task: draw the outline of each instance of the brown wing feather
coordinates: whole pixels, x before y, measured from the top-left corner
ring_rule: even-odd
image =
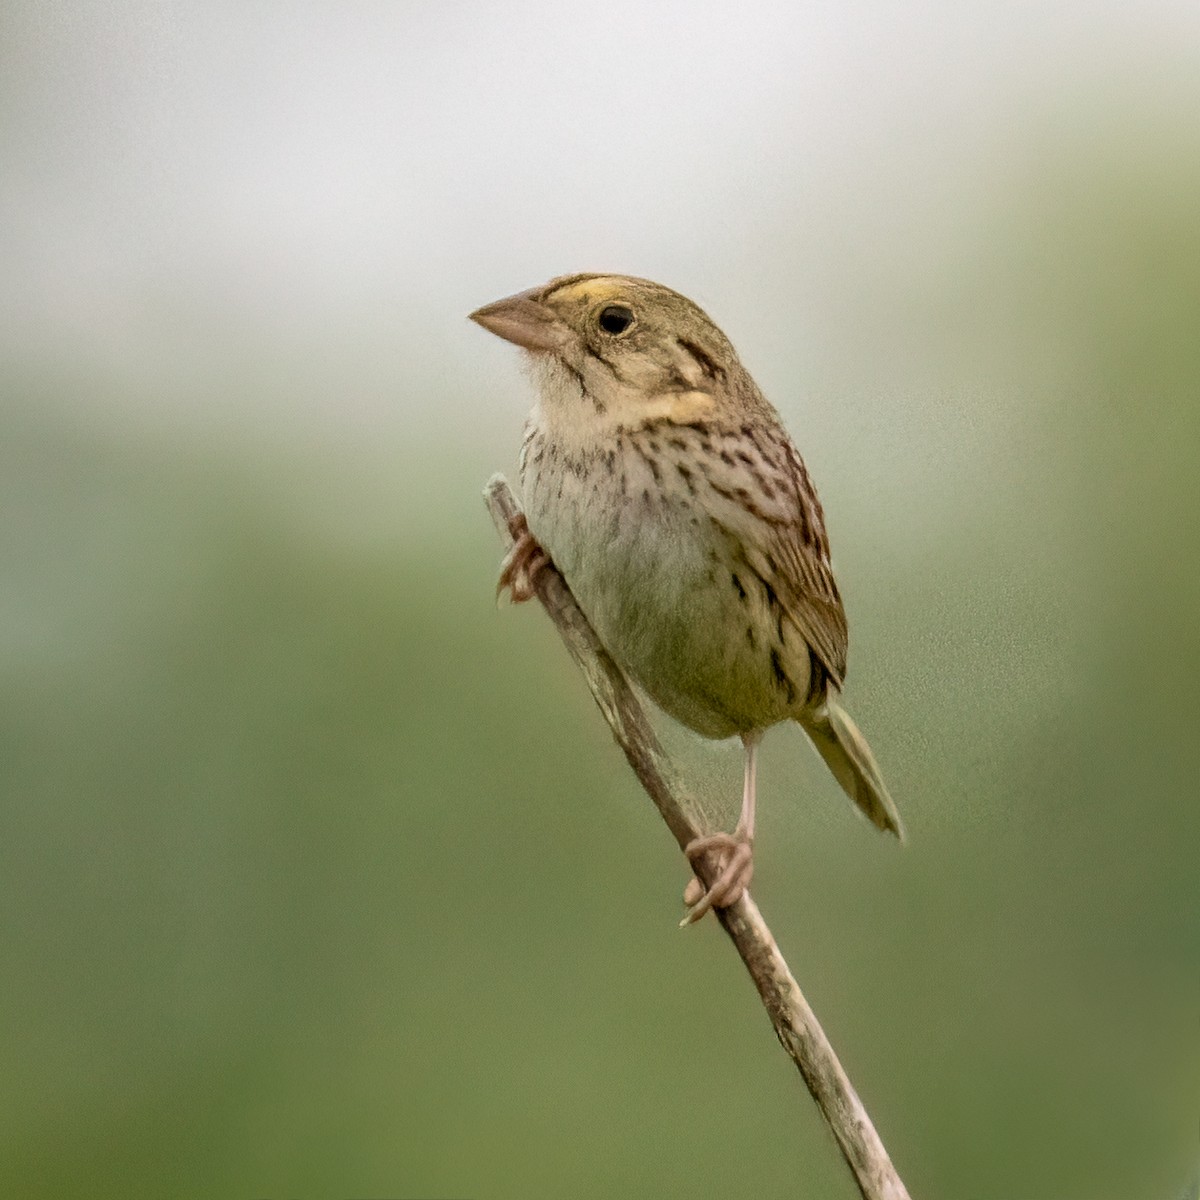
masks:
[[[687,464],[708,458],[711,469],[695,472],[710,490],[704,507],[710,520],[724,530],[735,556],[743,560],[765,590],[769,607],[801,635],[819,672],[813,671],[811,695],[822,695],[826,678],[840,689],[846,672],[847,622],[832,568],[822,510],[806,468],[773,410],[753,390],[750,394],[757,421],[703,419],[681,423],[667,417],[654,417],[637,430],[653,454],[676,448]],[[687,466],[686,478],[693,480],[692,465]],[[746,387],[754,389],[747,375]]]
[[[848,643],[848,628],[844,608],[833,572],[821,505],[801,458],[789,440],[786,444],[786,458],[793,485],[795,519],[787,524],[773,527],[777,556],[784,568],[782,594],[786,609],[836,686],[840,688],[845,679]]]

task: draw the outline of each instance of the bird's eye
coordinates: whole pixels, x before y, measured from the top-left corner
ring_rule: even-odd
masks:
[[[602,309],[598,318],[599,327],[605,332],[614,336],[618,336],[628,331],[634,323],[634,315],[630,308],[623,305],[610,305]]]

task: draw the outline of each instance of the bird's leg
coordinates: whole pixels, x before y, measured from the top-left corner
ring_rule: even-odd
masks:
[[[550,563],[549,557],[529,530],[524,513],[519,512],[509,520],[509,530],[514,539],[514,544],[503,560],[496,588],[497,599],[507,587],[514,603],[525,602],[535,596],[534,581],[538,572]]]
[[[739,819],[733,834],[718,833],[695,838],[685,847],[685,852],[694,869],[705,855],[716,852],[719,865],[717,878],[706,891],[699,876],[690,882],[683,899],[691,907],[681,923],[685,926],[696,922],[714,907],[727,907],[735,903],[749,886],[753,873],[753,842],[755,822],[756,759],[761,730],[741,735],[745,751],[744,791]]]

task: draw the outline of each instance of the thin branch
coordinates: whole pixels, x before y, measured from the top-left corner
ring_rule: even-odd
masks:
[[[734,906],[715,911],[752,977],[781,1045],[794,1061],[834,1135],[864,1200],[909,1200],[909,1196],[867,1114],[753,900],[747,892]],[[681,785],[626,677],[600,642],[559,572],[549,567],[537,573],[533,588],[581,671],[629,763],[681,848],[704,831],[700,807]],[[521,510],[503,476],[495,475],[483,494],[506,549],[511,547]]]

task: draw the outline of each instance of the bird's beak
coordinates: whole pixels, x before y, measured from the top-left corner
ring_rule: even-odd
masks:
[[[484,306],[470,314],[470,319],[494,334],[525,349],[536,352],[552,352],[561,350],[571,335],[568,327],[539,298],[543,289],[534,288]]]

